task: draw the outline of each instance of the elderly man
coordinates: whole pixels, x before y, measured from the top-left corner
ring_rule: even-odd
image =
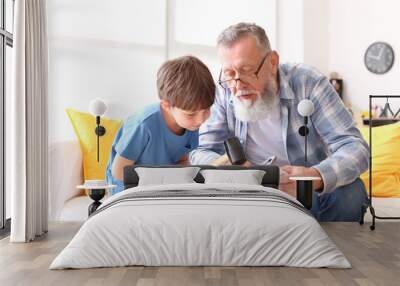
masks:
[[[316,176],[322,179],[314,184],[312,212],[319,221],[358,221],[362,215],[363,206],[367,201],[365,188],[358,176],[368,168],[369,148],[356,127],[351,115],[325,76],[309,66],[302,64],[279,64],[279,57],[276,51],[272,51],[265,30],[255,24],[239,23],[224,30],[218,37],[218,50],[222,65],[219,81],[221,87],[218,91],[209,119],[200,128],[199,148],[190,154],[191,164],[210,164],[225,153],[223,143],[228,137],[237,136],[244,147],[248,164],[263,165],[270,156],[276,156],[276,163],[287,176]],[[298,130],[303,124],[303,117],[297,112],[297,106],[302,99],[310,99],[313,103],[316,111],[310,116],[308,140],[308,155],[307,166],[304,166],[304,137],[300,136]],[[280,187],[282,191],[294,195],[295,183],[283,178]]]

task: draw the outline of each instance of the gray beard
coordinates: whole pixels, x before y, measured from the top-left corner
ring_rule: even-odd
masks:
[[[269,83],[263,93],[257,92],[250,90],[246,90],[238,91],[233,97],[233,101],[235,113],[236,117],[240,120],[246,122],[253,122],[268,118],[270,115],[272,110],[276,107],[279,102],[279,98],[277,94],[277,84],[274,82]],[[250,94],[255,93],[257,97],[253,104],[251,100],[241,100],[236,96]]]

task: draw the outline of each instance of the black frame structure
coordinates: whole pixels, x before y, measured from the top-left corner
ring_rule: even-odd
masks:
[[[370,150],[369,165],[370,163],[369,172],[369,199],[368,203],[367,208],[369,208],[372,216],[372,224],[370,227],[371,231],[375,229],[375,220],[377,219],[388,220],[392,219],[393,220],[399,220],[400,218],[399,216],[395,217],[381,216],[376,215],[375,210],[372,203],[372,129],[373,125],[372,112],[372,99],[375,98],[386,98],[387,100],[390,98],[400,98],[400,95],[369,95],[369,142]]]
[[[6,234],[10,231],[10,219],[6,219],[6,200],[5,177],[5,132],[6,120],[5,116],[6,74],[6,46],[13,47],[13,32],[7,31],[6,22],[8,16],[14,18],[14,15],[7,15],[6,4],[6,0],[0,0],[1,10],[0,33],[0,60],[1,64],[0,71],[0,137],[0,237]],[[12,4],[12,14],[14,14],[14,7],[16,1],[12,0],[10,4]]]

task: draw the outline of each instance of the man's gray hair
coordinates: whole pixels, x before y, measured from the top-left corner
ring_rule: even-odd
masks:
[[[217,46],[230,47],[239,40],[247,36],[254,36],[260,49],[266,52],[271,51],[270,43],[265,31],[263,28],[253,23],[241,22],[230,26],[221,32],[217,39]]]

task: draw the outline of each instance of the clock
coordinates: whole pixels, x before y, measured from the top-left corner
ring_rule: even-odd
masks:
[[[394,61],[394,52],[392,47],[388,44],[384,42],[375,42],[370,45],[367,49],[364,56],[364,63],[367,69],[371,72],[377,74],[383,74],[389,71],[393,65]]]

